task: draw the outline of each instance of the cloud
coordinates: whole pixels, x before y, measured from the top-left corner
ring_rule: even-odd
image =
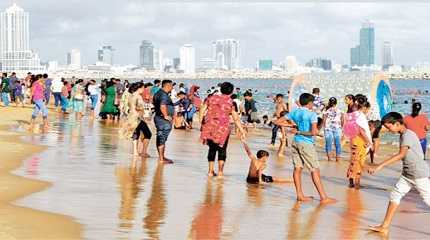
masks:
[[[152,40],[157,47],[162,48],[168,57],[176,57],[180,46],[187,43],[196,45],[198,58],[211,56],[211,41],[222,38],[236,38],[242,43],[242,63],[252,68],[260,58],[271,58],[276,62],[284,60],[287,55],[295,55],[302,63],[313,57],[327,56],[339,63],[349,63],[349,49],[359,42],[359,29],[362,21],[369,19],[374,22],[376,31],[376,63],[380,62],[380,53],[383,41],[392,41],[397,64],[411,64],[424,60],[430,53],[428,45],[430,17],[429,3],[340,3],[336,2],[324,3],[250,3],[245,1],[236,3],[196,2],[181,3],[177,2],[165,2],[161,3],[135,0],[105,0],[91,1],[71,0],[67,1],[49,0],[34,1],[30,0],[22,0],[18,3],[30,14],[32,40],[30,45],[39,51],[42,58],[46,60],[57,59],[64,62],[66,52],[73,48],[80,48],[86,64],[95,62],[97,50],[101,44],[111,44],[117,50],[115,58],[120,64],[138,63],[138,49],[142,39]],[[7,1],[1,1],[0,10],[8,6]]]

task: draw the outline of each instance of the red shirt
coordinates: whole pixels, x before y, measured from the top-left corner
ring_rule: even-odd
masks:
[[[232,111],[233,107],[232,99],[227,95],[216,95],[207,99],[207,112],[202,127],[201,138],[205,144],[207,140],[212,140],[213,142],[218,144],[219,146],[223,147],[227,139],[230,134],[230,115]]]
[[[148,87],[149,88],[144,88],[144,90],[141,95],[144,101],[148,103],[149,103],[151,99],[150,88]]]
[[[427,133],[426,131],[426,127],[430,125],[430,123],[426,115],[422,114],[419,115],[415,117],[415,118],[411,116],[410,115],[404,118],[404,120],[406,127],[416,133],[419,139],[423,139],[426,138]]]

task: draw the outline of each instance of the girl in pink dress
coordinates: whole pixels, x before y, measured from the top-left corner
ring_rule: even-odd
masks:
[[[239,120],[238,114],[234,111],[232,99],[230,97],[234,89],[233,83],[225,82],[221,85],[221,95],[213,95],[207,99],[201,110],[200,121],[202,122],[201,137],[203,143],[209,145],[208,157],[209,165],[208,176],[216,176],[214,168],[214,164],[216,155],[218,152],[218,176],[223,176],[223,169],[226,158],[228,140],[231,132],[230,125],[230,116],[233,118],[234,122],[242,136],[246,135]]]
[[[348,111],[346,115],[346,119],[344,127],[344,134],[348,137],[350,141],[351,153],[350,165],[347,172],[347,177],[349,180],[349,186],[351,187],[360,188],[360,182],[362,171],[366,164],[366,157],[372,143],[370,129],[365,115],[362,111],[367,102],[367,98],[363,95],[360,94],[354,97],[349,95],[344,99],[348,106]]]

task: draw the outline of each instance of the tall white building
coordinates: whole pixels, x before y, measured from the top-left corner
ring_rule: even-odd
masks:
[[[156,48],[154,48],[153,51],[153,68],[158,71],[163,71],[164,69],[163,58],[164,60],[164,54],[163,50]]]
[[[67,65],[72,69],[80,69],[81,67],[81,53],[79,49],[72,49],[67,55]]]
[[[57,71],[59,67],[58,61],[49,61],[48,64],[48,69],[47,69],[49,73],[53,73]]]
[[[393,59],[393,52],[391,42],[387,41],[384,41],[383,46],[382,61],[382,65],[384,69],[387,69],[394,64]]]
[[[216,64],[216,68],[221,69],[227,69],[227,66],[225,64],[225,57],[223,53],[221,52],[219,52],[216,56],[216,60],[215,58]]]
[[[295,56],[287,56],[286,61],[286,70],[289,72],[297,72],[298,70],[299,65],[297,60]]]
[[[219,68],[225,68],[230,70],[233,69],[238,69],[240,66],[240,44],[238,40],[232,39],[224,39],[220,40],[217,40],[212,43],[212,49],[213,59],[217,60],[217,64]]]
[[[195,73],[196,63],[195,58],[196,60],[195,52],[195,48],[190,44],[184,44],[180,49],[180,70],[185,71],[183,72],[187,74],[191,74]]]
[[[0,14],[0,67],[1,71],[9,72],[13,71],[18,72],[29,71],[36,72],[40,72],[44,70],[44,66],[41,66],[39,56],[30,49],[29,37],[29,14],[14,3],[13,5]]]
[[[111,65],[112,66],[114,62],[113,63],[114,58],[114,54],[113,52],[115,51],[112,46],[104,45],[98,51],[98,61],[103,63],[107,65]]]

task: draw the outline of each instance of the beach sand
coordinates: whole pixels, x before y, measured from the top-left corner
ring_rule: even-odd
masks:
[[[205,175],[207,163],[204,159],[207,148],[199,143],[199,131],[173,131],[169,140],[167,155],[175,160],[175,164],[164,168],[157,165],[155,157],[141,162],[140,167],[133,166],[129,142],[118,139],[116,127],[98,122],[91,123],[85,118],[82,124],[75,124],[72,119],[60,119],[51,111],[52,125],[43,145],[48,148],[19,140],[22,135],[13,129],[27,126],[31,108],[0,108],[0,151],[4,154],[0,160],[0,208],[3,212],[0,221],[0,239],[78,239],[84,237],[90,239],[245,239],[263,238],[277,239],[286,234],[286,239],[381,239],[367,231],[367,225],[379,223],[383,217],[388,199],[389,192],[400,173],[400,163],[390,166],[375,176],[363,175],[364,188],[359,191],[347,188],[345,176],[349,154],[346,146],[341,163],[327,162],[321,146],[322,139],[318,139],[318,150],[324,184],[329,194],[340,201],[336,204],[320,208],[317,202],[300,205],[295,202],[295,192],[292,184],[280,185],[250,186],[244,183],[248,162],[238,139],[233,135],[229,146],[229,157],[225,179],[207,179]],[[421,240],[430,236],[425,226],[428,222],[427,215],[416,192],[412,192],[403,202],[393,223],[392,234],[398,238],[408,237]],[[271,132],[259,129],[248,134],[251,150],[265,149],[272,153],[267,172],[291,180],[292,169],[290,148],[285,158],[277,158],[275,149],[266,149]],[[9,173],[22,165],[23,161],[28,165],[33,155],[45,160],[40,163],[35,178],[52,179],[54,186],[46,182],[22,178]],[[382,145],[376,163],[399,151],[397,145]],[[303,177],[305,192],[315,194],[308,172]],[[150,145],[150,155],[157,156],[153,139]],[[30,206],[47,212],[12,205],[16,201],[22,206]],[[33,142],[39,144],[40,138],[34,137]],[[44,192],[25,197],[40,190]],[[74,219],[78,219],[86,229],[77,223]],[[89,144],[93,144],[91,148],[81,148]],[[65,158],[60,160],[56,158],[57,154]],[[48,212],[59,212],[66,215],[53,214]],[[259,228],[256,234],[250,230]],[[58,204],[46,204],[53,201]]]
[[[35,192],[41,191],[51,186],[50,183],[41,181],[28,179],[14,175],[10,172],[21,166],[22,162],[33,155],[44,150],[43,146],[32,145],[19,140],[22,134],[11,131],[11,127],[19,123],[28,122],[31,115],[31,109],[27,108],[2,108],[0,110],[0,153],[1,151],[0,164],[0,239],[4,240],[9,239],[80,239],[81,229],[81,225],[76,222],[71,218],[63,215],[55,214],[17,206],[13,204],[16,200]]]

